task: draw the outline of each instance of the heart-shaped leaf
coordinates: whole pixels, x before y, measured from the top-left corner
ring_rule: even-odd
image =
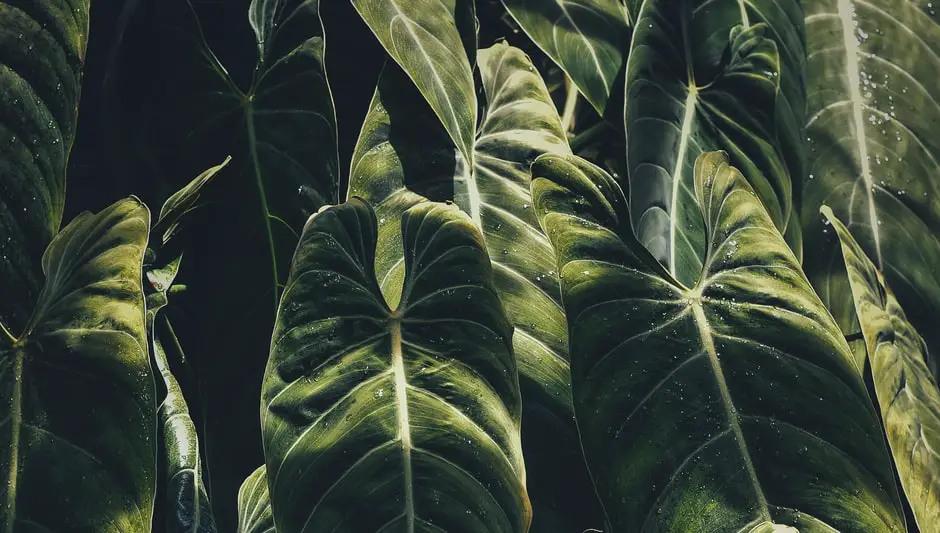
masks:
[[[801,58],[793,66],[787,58],[802,51],[800,7],[797,1],[689,1],[651,0],[644,2],[637,16],[626,75],[627,90],[625,120],[631,213],[638,238],[678,280],[689,285],[699,278],[705,255],[705,227],[697,208],[693,184],[693,163],[705,151],[721,149],[727,151],[765,204],[777,228],[787,232],[789,241],[799,254],[799,226],[796,216],[792,217],[791,181],[803,171],[798,143],[802,109]],[[788,160],[783,148],[795,150],[795,161]],[[786,90],[785,81],[796,79],[794,90]]]
[[[5,412],[0,429],[0,529],[4,531],[91,531],[109,533],[150,530],[155,488],[155,418],[154,381],[147,354],[144,301],[141,283],[143,257],[148,237],[150,220],[148,209],[134,197],[116,203],[97,214],[82,213],[57,235],[43,255],[42,268],[47,280],[23,333],[14,339],[5,332],[0,333],[0,396]]]
[[[629,15],[623,0],[501,0],[507,10],[536,44],[571,77],[574,84],[600,115],[604,115],[611,93],[616,87],[615,82],[623,66],[629,44],[630,30]]]
[[[542,156],[533,166],[535,207],[557,252],[571,339],[573,396],[585,454],[613,531],[786,531],[785,525],[804,531],[905,531],[904,521],[879,423],[843,336],[809,283],[755,192],[723,153],[707,153],[696,161],[695,182],[696,206],[705,222],[705,269],[691,287],[674,280],[633,234],[625,198],[616,183],[600,169],[576,157]]]
[[[940,389],[926,365],[927,348],[922,338],[911,325],[884,278],[844,225],[828,207],[823,207],[823,213],[839,237],[857,312],[867,348],[875,390],[886,432],[901,482],[910,503],[920,531],[929,531],[940,522]]]
[[[0,281],[0,323],[14,333],[21,332],[30,316],[43,283],[40,264],[43,253],[60,227],[65,201],[66,167],[76,128],[82,69],[88,34],[89,0],[1,0],[0,5]]]
[[[523,445],[533,478],[531,494],[536,529],[556,528],[566,530],[600,524],[599,512],[580,454],[570,397],[566,325],[560,299],[554,255],[531,206],[529,167],[534,158],[544,153],[570,154],[558,116],[545,86],[526,54],[502,42],[479,52],[478,63],[487,101],[483,122],[474,143],[474,167],[467,168],[451,140],[404,75],[392,64],[383,73],[353,159],[349,194],[364,197],[374,205],[379,221],[375,269],[383,291],[391,306],[397,304],[404,278],[400,217],[406,209],[426,199],[453,200],[469,214],[484,236],[485,245],[493,262],[496,286],[514,328],[513,343],[524,398]]]
[[[526,532],[531,518],[520,441],[521,398],[511,344],[511,330],[493,284],[493,274],[479,231],[457,207],[425,202],[406,211],[401,222],[404,245],[405,281],[401,299],[394,310],[387,305],[373,271],[377,221],[369,204],[355,198],[343,205],[327,208],[309,220],[297,249],[276,325],[262,395],[262,419],[268,477],[275,523],[279,533],[340,530],[375,531]]]
[[[855,239],[885,277],[914,326],[926,339],[932,355],[940,353],[940,279],[936,266],[940,264],[940,186],[940,148],[935,129],[940,116],[940,87],[935,82],[940,64],[940,30],[936,19],[936,5],[927,0],[896,2],[889,0],[841,0],[834,2],[805,2],[808,51],[807,80],[810,95],[806,129],[809,147],[808,176],[802,194],[802,218],[807,250],[805,270],[846,335],[859,332],[853,299],[837,239],[818,214],[822,204],[828,205],[839,219],[844,220]],[[929,361],[936,376],[938,371],[935,361]],[[856,354],[864,359],[864,346]]]

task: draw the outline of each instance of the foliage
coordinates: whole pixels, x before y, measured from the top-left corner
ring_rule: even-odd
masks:
[[[205,0],[0,0],[0,399],[0,531],[309,533],[322,531],[485,532],[935,532],[940,526],[940,394],[937,367],[940,263],[935,72],[940,51],[940,24],[930,2],[755,0],[239,0],[222,6]],[[152,221],[147,205],[163,207]]]

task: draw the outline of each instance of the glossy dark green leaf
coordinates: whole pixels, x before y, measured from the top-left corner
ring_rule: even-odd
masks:
[[[940,88],[935,81],[940,68],[940,28],[936,14],[937,5],[927,0],[896,2],[889,0],[829,0],[805,3],[808,51],[807,80],[810,95],[806,126],[809,147],[808,174],[802,194],[802,214],[807,253],[805,270],[846,335],[859,332],[851,291],[835,235],[825,225],[818,211],[824,203],[845,223],[866,254],[884,274],[914,326],[926,339],[932,355],[940,352],[940,270],[940,183],[938,179],[940,148],[936,134],[940,111]],[[929,361],[936,375],[936,362]],[[864,348],[857,352],[863,359]]]
[[[239,516],[237,533],[275,533],[274,525],[266,472],[266,468],[263,464],[251,474],[244,482],[239,490],[238,499]]]
[[[695,205],[693,165],[699,154],[710,150],[725,149],[747,178],[767,208],[776,227],[787,234],[789,243],[799,253],[799,225],[792,208],[792,181],[802,172],[799,127],[802,122],[802,23],[800,3],[795,0],[774,1],[698,0],[682,1],[652,0],[644,2],[637,16],[626,75],[627,92],[625,121],[631,209],[638,239],[683,283],[694,283],[702,269],[705,253],[705,226]]]
[[[574,84],[597,111],[603,116],[617,77],[623,66],[629,45],[630,29],[629,13],[622,0],[501,0],[507,10],[537,45],[570,76]]]
[[[354,6],[388,52],[408,75],[431,106],[462,155],[469,162],[473,161],[472,150],[475,131],[477,106],[471,64],[476,54],[476,23],[472,0],[352,0]]]
[[[902,484],[921,532],[930,531],[940,523],[940,391],[934,378],[926,366],[927,346],[912,325],[883,277],[842,222],[837,219],[828,207],[823,207],[823,213],[839,237],[857,312],[867,347],[875,390],[885,429]]]
[[[82,69],[87,41],[89,0],[1,0],[0,5],[0,323],[16,334],[21,332],[30,316],[43,283],[40,265],[42,254],[58,230],[62,219],[65,200],[66,167],[76,128]]]
[[[533,164],[535,205],[558,255],[571,340],[573,395],[584,451],[613,531],[723,531],[813,531],[905,531],[905,524],[879,422],[843,336],[810,285],[755,192],[722,152],[704,154],[697,160],[694,185],[699,212],[706,224],[705,270],[691,287],[674,280],[633,234],[625,199],[617,184],[597,167],[576,158],[544,156]]]
[[[153,376],[148,359],[141,266],[149,232],[149,210],[133,197],[116,203],[97,214],[83,213],[60,232],[43,255],[42,268],[47,280],[23,333],[15,339],[0,331],[0,392],[4,414],[0,430],[0,529],[5,532],[60,531],[89,531],[109,533],[150,530],[155,488],[155,406]]]
[[[526,532],[531,518],[520,440],[521,398],[511,344],[511,328],[493,285],[493,273],[478,229],[458,207],[426,202],[407,210],[400,221],[404,244],[405,282],[401,298],[394,310],[386,304],[373,269],[378,221],[365,201],[356,199],[321,211],[307,223],[295,256],[271,344],[272,348],[262,392],[262,420],[269,485],[276,527],[280,533],[335,531],[373,531]]]
[[[160,425],[165,446],[166,461],[165,484],[167,508],[166,533],[215,533],[217,530],[209,501],[202,465],[198,435],[181,387],[171,371],[160,330],[153,330],[153,356],[166,388],[166,395],[158,410]],[[156,320],[167,320],[159,315]]]
[[[493,262],[496,286],[514,328],[513,342],[525,403],[523,445],[534,481],[531,489],[536,529],[543,530],[551,526],[563,530],[600,524],[596,502],[581,459],[570,396],[566,324],[561,305],[554,255],[531,206],[529,166],[542,153],[570,154],[555,108],[541,79],[528,58],[519,50],[502,43],[479,52],[478,63],[488,105],[474,145],[474,167],[468,169],[444,130],[406,78],[393,64],[385,68],[354,155],[349,193],[369,200],[375,207],[379,223],[375,268],[384,294],[392,305],[397,304],[403,282],[402,236],[399,229],[402,212],[424,200],[456,200],[482,232],[488,252]]]

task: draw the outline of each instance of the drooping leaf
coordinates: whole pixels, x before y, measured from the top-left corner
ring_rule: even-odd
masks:
[[[23,333],[14,339],[0,332],[0,393],[4,414],[0,430],[0,529],[6,532],[35,531],[91,531],[109,533],[150,530],[155,484],[155,405],[153,375],[148,361],[141,265],[148,237],[150,218],[147,208],[133,197],[116,203],[97,214],[82,213],[58,234],[43,255],[42,268],[47,280]]]
[[[876,415],[843,336],[815,293],[755,192],[723,153],[708,153],[696,160],[696,205],[707,226],[705,270],[691,287],[674,280],[634,235],[624,197],[617,184],[597,167],[576,158],[544,156],[533,165],[535,205],[557,252],[571,339],[573,396],[584,450],[613,531],[767,531],[791,526],[801,531],[906,531],[887,451]]]
[[[398,304],[404,277],[400,218],[406,209],[424,200],[456,200],[480,229],[493,264],[496,286],[514,328],[513,345],[519,368],[525,411],[523,417],[524,448],[533,481],[531,491],[536,529],[541,531],[551,527],[566,531],[600,524],[599,510],[581,459],[571,403],[567,348],[567,329],[561,305],[554,255],[531,206],[529,165],[541,153],[570,154],[556,111],[542,80],[523,52],[504,43],[479,51],[478,63],[488,104],[474,146],[474,166],[468,170],[445,131],[396,65],[386,66],[354,154],[349,194],[362,197],[374,204],[379,223],[375,268],[382,289],[391,306]]]
[[[476,122],[477,106],[471,67],[476,51],[476,23],[473,0],[352,0],[354,6],[388,52],[408,75],[428,102],[467,162],[472,162],[472,151]]]
[[[355,198],[342,205],[325,209],[309,220],[298,247],[278,317],[262,394],[262,419],[268,479],[275,522],[279,533],[323,531],[374,531],[525,532],[531,519],[520,442],[521,398],[511,344],[511,330],[493,284],[493,274],[479,231],[458,207],[426,202],[407,210],[401,220],[406,265],[403,295],[394,311],[386,304],[373,269],[377,230],[376,216],[366,202]]]
[[[905,2],[840,0],[805,3],[808,52],[807,79],[809,94],[806,128],[809,148],[808,175],[802,194],[802,217],[807,253],[805,270],[846,335],[858,332],[853,300],[837,240],[818,213],[823,204],[830,206],[836,216],[845,222],[860,246],[882,272],[914,326],[924,336],[932,354],[940,353],[940,277],[936,268],[940,263],[940,183],[938,179],[940,151],[935,128],[940,116],[940,87],[934,82],[940,66],[940,28],[934,6],[927,0]],[[928,361],[937,376],[936,363]],[[863,359],[864,347],[856,353]]]
[[[17,334],[23,330],[43,283],[40,263],[44,251],[58,230],[63,216],[67,162],[76,127],[82,68],[87,41],[89,0],[1,0],[0,5],[0,324]]]
[[[693,0],[684,1],[652,0],[644,2],[637,16],[626,75],[627,92],[625,120],[630,203],[637,236],[681,283],[691,284],[698,278],[705,257],[705,226],[695,205],[693,165],[699,154],[710,150],[725,149],[747,178],[767,208],[776,227],[786,232],[791,245],[799,253],[799,227],[792,209],[792,181],[802,170],[798,141],[802,114],[802,27],[800,3],[794,0],[775,1]],[[788,157],[784,147],[798,152]]]
[[[502,0],[505,7],[522,28],[543,51],[566,71],[575,85],[600,115],[604,116],[610,94],[615,88],[615,81],[623,66],[629,44],[630,30],[629,14],[622,0]]]
[[[920,531],[929,531],[940,523],[940,391],[934,378],[926,366],[927,346],[912,325],[883,277],[844,225],[825,205],[822,212],[839,237],[857,312],[867,347],[875,390],[886,432],[901,482],[910,503]]]
[[[266,468],[263,464],[251,474],[244,482],[239,490],[238,499],[239,516],[237,533],[275,533],[274,525],[266,472]]]
[[[167,508],[166,529],[167,533],[215,533],[217,529],[208,496],[202,465],[198,435],[181,387],[171,370],[164,347],[163,330],[153,329],[151,333],[154,360],[166,386],[166,395],[158,410],[161,429],[166,451],[166,490]],[[167,323],[165,317],[159,316],[155,319]]]
[[[203,188],[215,177],[217,173],[228,165],[232,158],[228,155],[220,164],[209,168],[200,174],[184,187],[169,197],[163,205],[157,220],[154,225],[153,233],[161,238],[161,245],[165,245],[178,230],[181,219],[188,213],[195,208]]]

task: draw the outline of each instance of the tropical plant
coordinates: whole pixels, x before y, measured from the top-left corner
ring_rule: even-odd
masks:
[[[940,532],[940,391],[937,384],[940,236],[934,119],[940,98],[930,79],[940,56],[940,25],[930,2],[757,0],[243,0],[236,5],[196,0],[136,0],[90,5],[89,0],[0,0],[0,434],[0,532],[378,532]]]

